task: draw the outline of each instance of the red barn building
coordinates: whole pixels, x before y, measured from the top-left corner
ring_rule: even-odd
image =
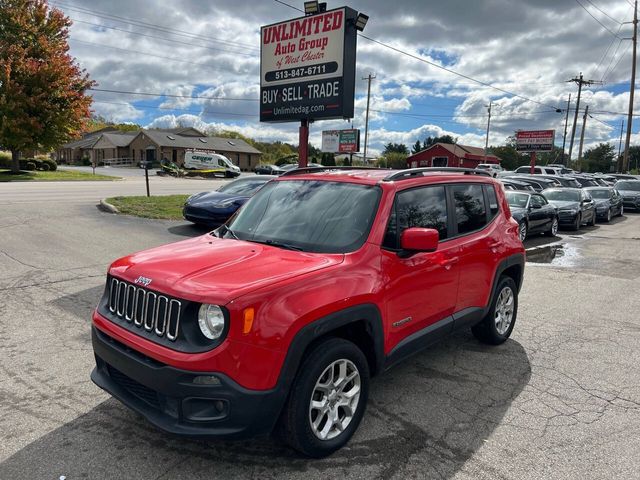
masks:
[[[429,147],[407,158],[407,168],[432,167],[453,167],[476,168],[478,164],[485,163],[500,164],[501,159],[489,153],[485,156],[483,148],[469,146],[456,144],[435,143]]]

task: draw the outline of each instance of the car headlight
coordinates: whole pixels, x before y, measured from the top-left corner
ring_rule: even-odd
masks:
[[[221,308],[218,305],[204,304],[199,308],[198,319],[199,326],[203,335],[207,338],[213,340],[219,339],[224,331],[225,325],[225,317]]]
[[[230,201],[226,201],[215,205],[216,207],[227,208],[233,206],[235,203],[236,202],[232,200]]]
[[[577,209],[562,209],[561,212],[568,213],[572,215],[574,215],[578,213]]]

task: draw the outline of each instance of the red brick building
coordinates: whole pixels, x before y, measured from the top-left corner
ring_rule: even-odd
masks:
[[[407,168],[430,167],[455,167],[474,168],[481,163],[485,163],[500,164],[501,159],[489,153],[485,156],[483,148],[469,146],[457,144],[436,143],[425,149],[407,158]]]

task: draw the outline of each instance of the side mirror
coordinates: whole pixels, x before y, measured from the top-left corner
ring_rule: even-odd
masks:
[[[437,230],[428,228],[415,228],[409,228],[403,231],[400,239],[401,249],[406,252],[433,252],[437,250],[439,242],[439,233]]]
[[[538,204],[534,204],[530,205],[531,208],[536,209],[541,209],[542,207],[542,205]]]

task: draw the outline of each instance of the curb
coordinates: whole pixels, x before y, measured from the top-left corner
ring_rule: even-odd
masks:
[[[108,213],[116,214],[120,213],[118,209],[113,205],[107,202],[106,199],[101,199],[98,205],[97,205],[99,209],[104,211]]]

